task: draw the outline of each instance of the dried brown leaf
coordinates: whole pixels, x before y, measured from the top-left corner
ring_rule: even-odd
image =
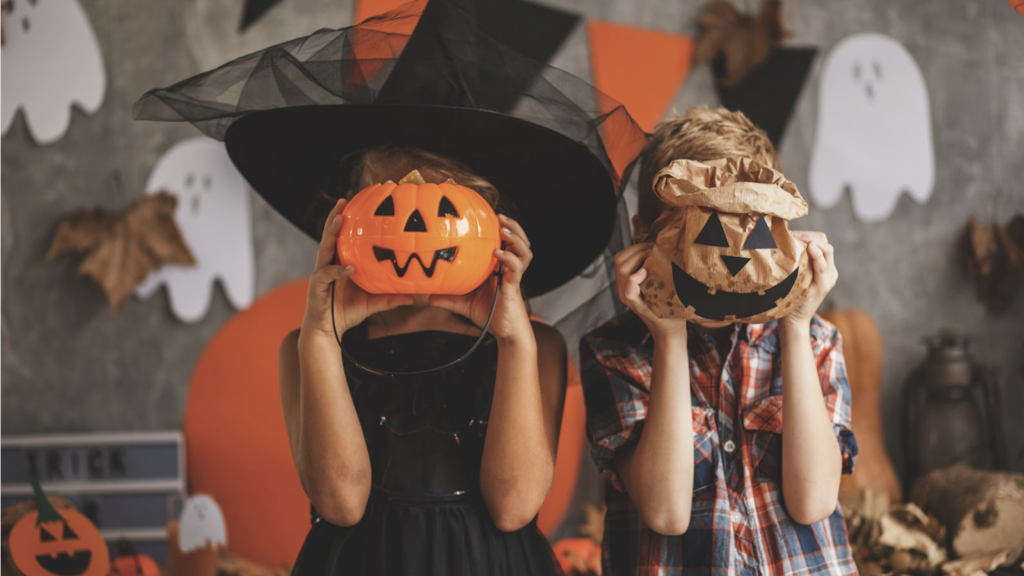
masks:
[[[783,22],[781,0],[765,0],[758,15],[741,14],[728,0],[714,0],[699,17],[698,21],[702,30],[695,43],[695,63],[710,62],[721,56],[724,60],[724,72],[718,80],[719,85],[727,87],[739,85],[751,71],[766,60],[774,46],[788,39],[790,35]]]
[[[66,253],[86,253],[77,271],[93,279],[103,288],[111,308],[115,312],[150,272],[166,264],[195,265],[195,260],[173,218],[178,200],[167,192],[162,191],[144,197],[122,214],[98,208],[74,212],[62,218],[46,256],[47,262]]]

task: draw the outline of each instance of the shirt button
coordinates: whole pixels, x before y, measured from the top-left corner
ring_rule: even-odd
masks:
[[[742,523],[743,517],[741,513],[737,511],[733,511],[731,515],[731,519],[734,524],[738,524]]]
[[[724,444],[723,449],[728,453],[733,453],[735,449],[735,443],[731,440],[727,440]]]

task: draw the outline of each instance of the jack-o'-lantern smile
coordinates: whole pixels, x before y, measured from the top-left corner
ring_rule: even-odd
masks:
[[[426,277],[432,278],[439,259],[450,263],[454,261],[458,250],[458,247],[450,247],[433,251],[433,255],[429,266],[425,264],[423,260],[418,253],[414,252],[407,258],[404,265],[399,265],[398,260],[394,251],[390,249],[377,246],[373,246],[373,253],[378,262],[387,260],[391,262],[398,278],[404,277],[414,259],[418,262]]]
[[[720,290],[711,293],[711,288],[697,280],[673,263],[672,265],[673,279],[677,297],[684,306],[693,308],[697,315],[708,320],[725,320],[726,315],[725,311],[729,311],[729,315],[736,317],[747,317],[757,315],[772,309],[789,294],[795,284],[799,274],[799,267],[781,282],[761,293],[739,293]]]
[[[397,183],[389,182],[369,186],[354,196],[343,211],[344,222],[338,238],[337,247],[340,262],[356,266],[351,280],[366,292],[381,294],[467,294],[482,284],[498,265],[495,252],[501,245],[498,219],[489,203],[475,191],[449,180],[439,184],[424,183],[421,173],[414,170]]]
[[[92,558],[91,552],[83,550],[69,554],[66,552],[61,552],[55,556],[48,554],[37,555],[36,560],[43,569],[53,574],[68,575],[78,575],[83,573],[88,568]]]

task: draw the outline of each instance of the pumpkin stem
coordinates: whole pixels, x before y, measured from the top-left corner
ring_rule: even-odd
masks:
[[[36,523],[37,527],[43,523],[58,521],[64,521],[64,519],[57,511],[47,497],[43,492],[38,480],[35,476],[31,476],[30,480],[36,499],[38,514]]]
[[[418,185],[422,185],[426,183],[424,179],[418,170],[412,170],[400,180],[398,184],[404,184],[409,183]]]

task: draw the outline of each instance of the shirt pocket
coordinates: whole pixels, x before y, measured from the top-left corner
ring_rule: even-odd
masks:
[[[743,419],[743,426],[748,435],[750,465],[754,472],[754,481],[763,482],[772,481],[777,483],[781,482],[781,470],[782,466],[781,453],[782,415],[783,395],[773,395],[756,402],[744,410]]]
[[[693,491],[695,495],[715,487],[717,475],[717,454],[716,447],[718,443],[717,432],[714,420],[714,414],[712,410],[700,407],[692,407],[692,423],[694,438],[694,474]]]

